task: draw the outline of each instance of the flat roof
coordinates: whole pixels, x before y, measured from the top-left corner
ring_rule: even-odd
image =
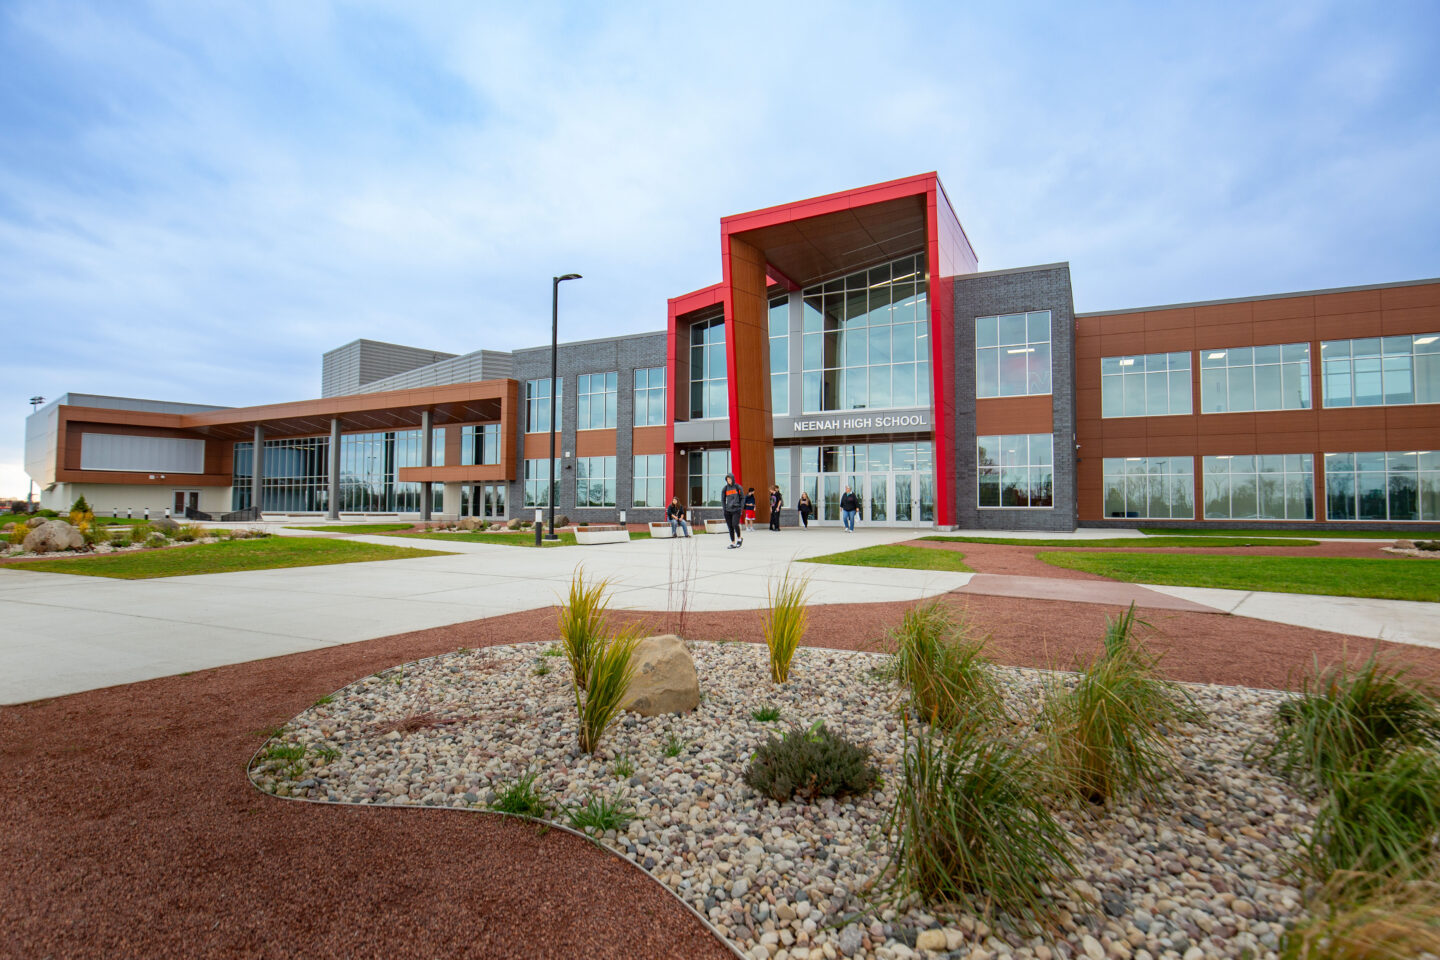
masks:
[[[1293,298],[1396,288],[1440,283],[1440,277],[1414,280],[1318,289],[1294,292],[1176,303],[1080,313],[1075,314],[1077,319],[1145,312]]]

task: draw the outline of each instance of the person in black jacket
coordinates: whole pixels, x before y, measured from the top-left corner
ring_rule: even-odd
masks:
[[[670,524],[672,538],[678,535],[677,527],[682,530],[686,538],[691,537],[691,531],[685,517],[686,510],[680,503],[677,497],[673,497],[665,513]]]
[[[729,549],[734,549],[744,545],[740,527],[745,495],[745,491],[735,481],[734,474],[726,474],[726,482],[721,491],[722,508],[730,539]]]
[[[783,496],[778,485],[773,485],[770,489],[770,508],[769,529],[773,531],[780,531],[780,512],[784,505]]]
[[[813,504],[806,492],[802,492],[797,507],[802,525],[802,529],[808,529],[808,521],[814,511]]]
[[[757,501],[754,487],[748,488],[744,499],[743,516],[744,524],[746,532],[753,531],[756,517]]]
[[[842,513],[842,518],[846,532],[854,532],[855,523],[860,506],[858,499],[849,486],[846,486],[839,503]]]

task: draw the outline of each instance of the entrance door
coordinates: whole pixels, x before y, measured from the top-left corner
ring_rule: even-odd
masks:
[[[507,510],[506,501],[507,487],[502,484],[488,484],[481,487],[481,514],[484,519],[498,520],[505,519]]]
[[[865,477],[865,491],[863,495],[863,519],[868,522],[885,524],[891,521],[890,505],[892,501],[890,488],[891,474],[877,473]]]
[[[199,511],[200,490],[175,490],[173,494],[173,508],[172,515],[176,517],[185,517],[187,507]]]
[[[914,486],[913,481],[913,474],[905,473],[898,473],[893,475],[894,505],[894,520],[898,523],[912,523],[915,518],[913,495]]]

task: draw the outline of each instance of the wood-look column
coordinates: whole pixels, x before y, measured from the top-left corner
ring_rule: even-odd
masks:
[[[422,466],[428,468],[433,466],[433,418],[431,409],[424,409],[422,413]],[[420,517],[422,521],[429,521],[432,516],[432,482],[427,480],[421,482],[420,509]]]
[[[769,512],[768,489],[773,482],[774,464],[773,430],[769,376],[769,340],[765,258],[754,245],[731,235],[726,258],[726,271],[730,300],[727,321],[727,358],[730,403],[731,465],[738,484],[756,489],[757,519],[768,522]]]
[[[261,512],[262,496],[263,456],[265,435],[263,425],[256,422],[253,432],[252,466],[251,481],[251,504],[254,509]]]
[[[341,425],[339,417],[331,417],[328,464],[327,508],[327,520],[339,520],[340,492]]]

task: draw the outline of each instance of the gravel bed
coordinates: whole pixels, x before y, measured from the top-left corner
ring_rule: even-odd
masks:
[[[270,744],[304,744],[304,760],[256,759],[250,777],[266,793],[340,803],[487,808],[496,789],[529,772],[552,802],[573,808],[595,795],[622,803],[635,813],[627,829],[598,840],[638,864],[697,910],[749,957],[800,960],[843,956],[889,958],[919,956],[1198,960],[1209,957],[1273,956],[1286,921],[1300,914],[1300,890],[1285,878],[1286,859],[1306,837],[1314,810],[1303,796],[1242,756],[1284,694],[1240,687],[1190,686],[1211,723],[1184,730],[1182,770],[1153,806],[1117,801],[1102,812],[1065,811],[1060,816],[1078,846],[1080,876],[1064,899],[1061,928],[1043,939],[990,928],[975,916],[934,917],[920,908],[871,910],[863,897],[890,850],[880,828],[892,799],[900,741],[899,690],[876,670],[882,661],[873,654],[802,647],[789,683],[778,688],[768,680],[763,647],[739,643],[692,643],[702,687],[702,704],[691,714],[650,718],[623,715],[595,757],[579,754],[569,669],[563,657],[541,656],[550,645],[530,643],[457,652],[397,667],[355,682],[296,717]],[[771,732],[819,721],[872,749],[885,778],[867,795],[808,804],[772,802],[742,784],[749,758]],[[1041,673],[1021,668],[997,668],[1012,707],[1033,703]],[[756,722],[751,713],[767,705],[780,709],[779,723]],[[666,746],[681,743],[679,756],[666,757]]]

